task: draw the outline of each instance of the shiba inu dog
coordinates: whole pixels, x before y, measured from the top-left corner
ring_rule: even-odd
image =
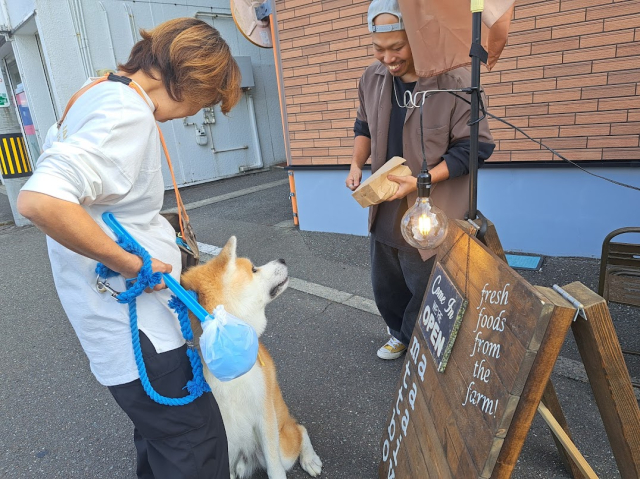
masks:
[[[249,372],[238,378],[227,382],[218,381],[204,366],[204,375],[211,388],[221,411],[228,439],[231,479],[248,478],[259,467],[265,468],[270,479],[286,478],[286,473],[295,463],[298,458],[303,469],[313,477],[320,475],[322,463],[312,446],[306,429],[290,416],[277,381],[274,362],[265,347],[260,342],[257,362]],[[181,281],[184,288],[197,291],[200,304],[209,312],[221,303],[227,311],[251,325],[260,337],[267,325],[265,306],[283,292],[288,287],[288,270],[283,260],[272,261],[261,267],[254,266],[249,259],[236,257],[236,237],[231,237],[218,256],[206,263],[190,269],[182,275]],[[199,338],[202,331],[199,321],[192,317],[194,337]]]

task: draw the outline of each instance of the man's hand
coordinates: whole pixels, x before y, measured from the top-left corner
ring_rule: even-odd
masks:
[[[361,181],[362,175],[362,169],[357,166],[352,164],[348,175],[345,183],[348,188],[353,191],[359,187]]]
[[[398,183],[399,187],[396,193],[385,201],[392,201],[398,199],[403,198],[410,193],[417,190],[417,178],[412,176],[402,176],[388,175],[387,179],[396,183]]]

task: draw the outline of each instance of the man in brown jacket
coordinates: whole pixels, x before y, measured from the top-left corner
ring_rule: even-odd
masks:
[[[413,175],[405,177],[388,176],[400,185],[397,193],[386,201],[370,208],[369,221],[373,289],[375,301],[391,335],[389,340],[376,354],[383,359],[396,359],[404,353],[410,340],[435,259],[435,250],[416,250],[405,241],[400,230],[400,222],[408,207],[413,205],[417,197],[416,178],[421,169],[423,156],[421,143],[420,108],[406,108],[405,93],[429,90],[458,89],[469,87],[471,83],[469,70],[458,68],[431,78],[419,78],[415,71],[412,54],[398,5],[396,0],[373,0],[368,10],[368,22],[372,37],[376,62],[367,68],[359,83],[359,107],[354,127],[355,137],[353,157],[345,185],[353,191],[360,185],[364,164],[371,157],[371,170],[375,173],[390,157],[399,156],[404,158]],[[467,102],[448,93],[430,95],[424,102],[422,132],[427,163],[433,184],[431,198],[451,218],[463,218],[469,206],[469,127],[470,107]],[[480,123],[479,164],[488,158],[495,148],[486,119]]]

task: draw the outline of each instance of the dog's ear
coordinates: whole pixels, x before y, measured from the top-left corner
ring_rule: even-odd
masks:
[[[231,236],[221,251],[218,256],[222,261],[227,262],[234,262],[236,258],[236,254],[237,240],[235,236]]]

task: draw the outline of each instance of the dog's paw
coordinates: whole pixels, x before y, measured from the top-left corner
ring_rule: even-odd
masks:
[[[304,457],[301,454],[300,460],[300,464],[304,471],[306,471],[310,476],[314,477],[318,476],[321,472],[322,468],[322,462],[318,455],[314,451],[313,454],[305,454]]]

